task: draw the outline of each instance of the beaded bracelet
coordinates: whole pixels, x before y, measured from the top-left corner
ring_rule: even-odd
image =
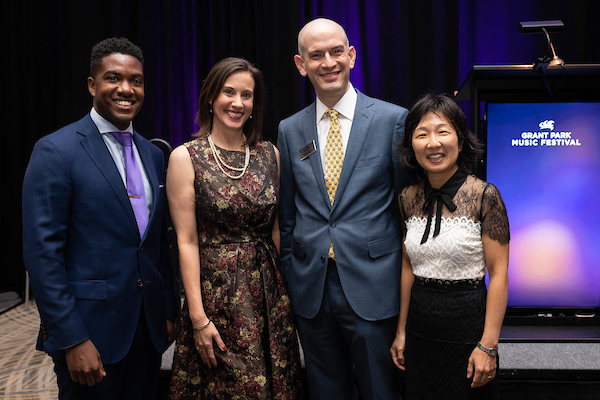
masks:
[[[208,322],[200,327],[197,328],[193,328],[193,330],[198,331],[200,331],[208,327],[208,326],[211,322],[211,320],[208,320]]]

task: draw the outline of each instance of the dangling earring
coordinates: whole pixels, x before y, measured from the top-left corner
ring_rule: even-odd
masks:
[[[212,113],[213,113],[212,107],[210,109],[209,107],[209,112]],[[213,102],[209,102],[209,106],[212,106],[212,103]]]

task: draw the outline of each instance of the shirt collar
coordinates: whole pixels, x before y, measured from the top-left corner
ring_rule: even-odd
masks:
[[[357,92],[353,87],[351,83],[349,83],[350,87],[344,95],[332,108],[337,111],[338,111],[340,115],[349,120],[352,121],[353,118],[357,100]],[[325,112],[330,108],[323,104],[321,100],[317,96],[316,105],[316,111],[317,123],[325,116]]]
[[[90,112],[90,116],[97,127],[100,133],[117,132],[128,132],[133,134],[133,126],[131,121],[127,129],[121,130],[119,129],[103,117],[92,107]]]
[[[421,244],[425,243],[428,239],[434,212],[434,204],[437,203],[436,219],[433,237],[435,237],[440,234],[442,213],[442,205],[445,204],[448,209],[452,212],[457,208],[453,201],[453,199],[459,189],[465,181],[468,174],[459,168],[448,181],[438,189],[432,188],[427,177],[425,178],[424,187],[425,202],[423,208],[428,214],[427,222],[423,237],[422,236]]]

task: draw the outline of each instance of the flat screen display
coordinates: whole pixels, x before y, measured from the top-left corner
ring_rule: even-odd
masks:
[[[511,231],[508,306],[513,307],[558,307],[577,308],[600,307],[600,103],[580,102],[562,102],[558,103],[487,103],[486,155],[486,180],[498,187],[507,208]]]

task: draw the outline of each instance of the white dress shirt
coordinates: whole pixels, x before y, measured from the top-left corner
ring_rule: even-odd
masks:
[[[128,132],[133,134],[133,127],[131,121],[129,127],[124,130],[120,130],[104,118],[93,108],[90,110],[90,116],[97,127],[111,155],[122,178],[123,182],[126,188],[126,173],[123,147],[112,134],[108,132]],[[141,171],[142,175],[147,206],[149,216],[152,209],[153,203],[153,198],[152,191],[147,174],[134,141],[133,142],[133,147],[135,156]]]
[[[332,108],[339,113],[338,118],[342,139],[343,150],[345,155],[349,138],[357,100],[357,93],[350,83],[350,87],[344,95]],[[323,170],[325,166],[325,150],[328,132],[330,127],[331,119],[325,113],[329,108],[326,106],[317,98],[316,103],[316,119],[318,139],[319,151],[321,160]]]

